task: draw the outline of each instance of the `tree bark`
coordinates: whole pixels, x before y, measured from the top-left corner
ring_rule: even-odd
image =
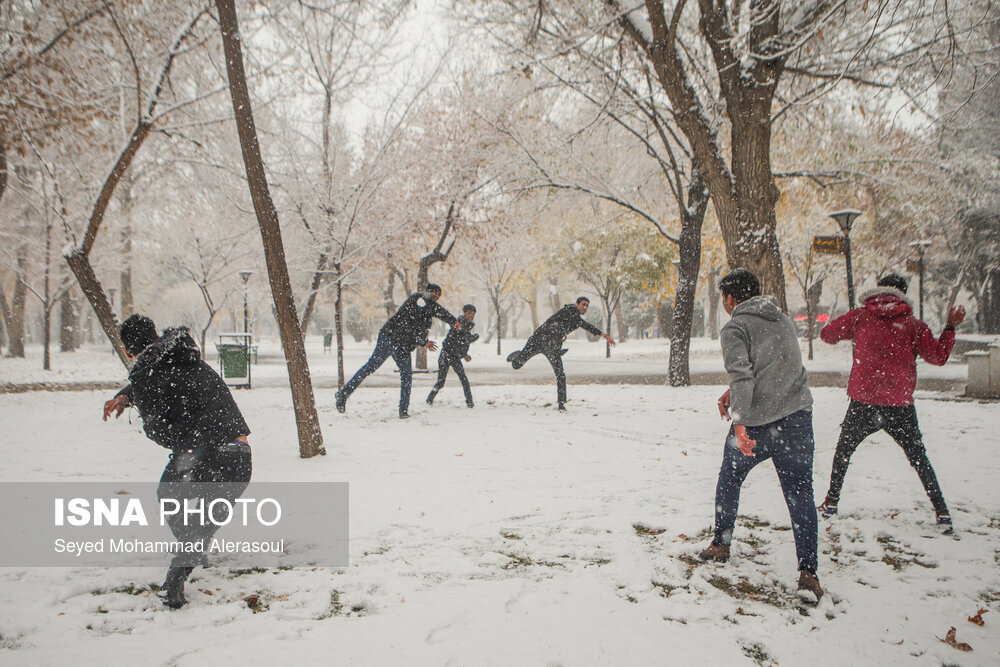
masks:
[[[314,273],[306,303],[300,327],[303,337],[307,336],[310,323],[315,307],[317,297],[328,262],[328,250],[320,253]]]
[[[335,312],[335,323],[337,346],[338,378],[338,389],[342,389],[345,383],[344,347],[343,302],[343,279],[341,273],[341,267],[340,263],[335,263],[334,268],[336,275],[334,308]]]
[[[717,340],[719,336],[719,306],[721,294],[718,288],[718,280],[720,271],[719,267],[714,267],[708,272],[709,284],[709,295],[708,293],[709,311],[707,316],[710,339]]]
[[[10,312],[5,291],[1,281],[0,283],[0,348],[4,347],[7,343],[8,336],[7,332],[9,325]]]
[[[678,245],[679,255],[679,281],[672,316],[670,355],[668,363],[668,385],[673,386],[687,386],[691,384],[689,367],[690,343],[697,279],[700,268],[702,227],[709,200],[709,193],[698,169],[693,169],[687,196],[687,205],[680,207],[682,222]]]
[[[444,227],[437,243],[433,250],[421,258],[418,269],[417,280],[417,290],[425,289],[429,281],[429,269],[434,264],[446,261],[455,244],[454,238],[446,250],[441,250],[452,228],[454,217],[457,213],[456,208],[456,202],[452,200],[447,213]],[[417,348],[416,369],[427,370],[427,349],[422,346]]]
[[[11,298],[10,313],[8,320],[8,333],[9,337],[8,356],[13,357],[24,358],[25,354],[24,346],[25,330],[25,314],[27,290],[24,280],[24,276],[27,269],[27,245],[21,245],[17,251],[17,269],[15,273],[15,283]]]
[[[271,199],[259,147],[245,75],[234,0],[216,0],[232,101],[250,192],[261,233],[269,279],[283,348],[287,364],[298,433],[300,457],[306,458],[325,453],[312,387],[309,368],[287,268],[277,213]]]
[[[60,352],[74,352],[79,346],[79,326],[80,316],[78,304],[73,297],[70,289],[65,289],[60,298]]]

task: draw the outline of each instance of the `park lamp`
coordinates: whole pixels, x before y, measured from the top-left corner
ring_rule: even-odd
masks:
[[[245,287],[253,273],[253,271],[248,269],[238,271],[238,275],[242,278],[243,283]]]
[[[829,217],[833,218],[837,223],[846,237],[850,233],[853,221],[863,213],[861,211],[850,209],[844,209],[846,210],[837,211],[829,214]]]
[[[932,240],[919,240],[914,242],[909,243],[908,246],[916,249],[922,255],[927,248],[932,245]]]

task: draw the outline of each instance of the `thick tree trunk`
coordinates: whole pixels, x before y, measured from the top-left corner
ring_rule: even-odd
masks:
[[[80,316],[78,304],[72,295],[72,289],[65,289],[60,298],[60,352],[74,352],[79,346],[79,324]]]
[[[305,458],[325,454],[302,334],[295,311],[294,299],[286,265],[282,239],[276,211],[272,202],[260,153],[250,99],[245,76],[235,4],[234,0],[216,0],[232,101],[250,192],[261,233],[268,273],[282,345],[286,359],[298,432],[300,456]]]
[[[131,368],[132,362],[129,358],[119,336],[117,321],[105,292],[93,271],[87,256],[81,249],[77,248],[68,255],[66,259],[75,276],[80,287],[90,303],[101,327],[112,344],[115,351],[126,368]]]
[[[708,274],[709,282],[709,289],[708,300],[709,304],[708,321],[709,335],[712,340],[717,340],[719,336],[719,308],[721,297],[721,293],[718,287],[718,280],[720,271],[718,267],[713,267]]]
[[[15,284],[11,298],[8,332],[9,337],[8,356],[21,358],[25,356],[24,344],[25,334],[25,314],[27,291],[24,276],[27,269],[27,245],[21,245],[17,251],[17,270],[15,274]]]
[[[678,247],[679,253],[679,281],[672,316],[670,355],[668,363],[668,385],[673,386],[687,386],[691,384],[689,364],[691,335],[697,279],[700,268],[701,246],[701,235],[704,217],[708,204],[708,192],[699,170],[694,169],[687,194],[688,204],[681,209],[682,223]]]

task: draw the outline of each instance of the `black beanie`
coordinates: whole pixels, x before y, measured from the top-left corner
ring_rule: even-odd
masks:
[[[472,304],[465,304],[462,309],[463,313],[467,311],[472,311],[470,312],[476,313],[476,307]]]
[[[158,337],[154,322],[148,317],[138,314],[133,314],[122,323],[119,329],[120,337],[128,353],[136,357],[149,345],[156,341]]]
[[[895,273],[891,273],[881,277],[878,281],[877,286],[884,287],[889,287],[897,289],[905,294],[907,291],[907,281],[901,276]]]

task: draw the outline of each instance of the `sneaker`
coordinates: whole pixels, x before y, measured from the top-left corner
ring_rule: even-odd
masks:
[[[943,535],[954,535],[954,530],[952,520],[949,514],[940,514],[936,516],[936,524],[939,532]]]
[[[408,413],[408,410],[404,409],[400,409],[399,412],[399,418],[402,419],[407,419],[410,417]]]
[[[830,518],[838,513],[838,508],[836,503],[832,503],[828,500],[825,500],[817,509],[823,518]]]
[[[346,409],[346,402],[347,398],[340,389],[335,394],[335,404],[336,410],[340,413],[344,413]]]
[[[566,413],[567,409],[565,403],[559,403],[557,407],[557,410],[562,413]]]
[[[474,408],[474,402],[470,400],[466,402],[468,408]]]
[[[506,358],[506,362],[508,363],[512,363],[516,356],[519,354],[520,350],[516,350],[508,355]]]
[[[706,561],[713,561],[723,563],[729,560],[730,554],[730,546],[717,544],[713,542],[706,548],[698,554],[700,559]]]
[[[815,602],[819,602],[824,593],[817,576],[814,573],[804,569],[800,571],[798,586],[799,591],[808,595],[810,594],[815,598]]]
[[[432,405],[438,391],[436,388],[432,389],[427,398],[426,401],[428,405]]]

